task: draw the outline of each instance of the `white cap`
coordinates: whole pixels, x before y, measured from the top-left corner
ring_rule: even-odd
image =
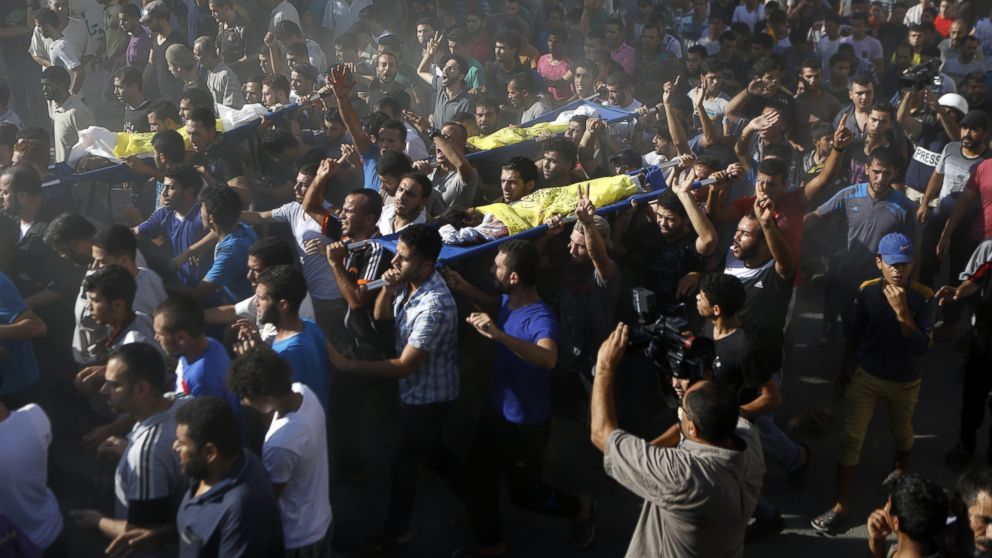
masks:
[[[957,93],[948,93],[941,96],[938,101],[938,105],[957,109],[963,116],[969,112],[969,106],[967,100]]]

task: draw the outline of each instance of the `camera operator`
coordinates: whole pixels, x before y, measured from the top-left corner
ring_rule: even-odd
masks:
[[[938,97],[928,89],[921,91],[909,91],[904,89],[897,113],[898,120],[915,148],[908,165],[905,178],[905,182],[908,187],[907,192],[911,200],[918,202],[927,188],[927,184],[936,167],[943,149],[949,142],[961,140],[961,121],[969,109],[967,101],[958,94],[951,93]]]
[[[685,438],[678,448],[659,448],[618,428],[614,396],[615,376],[628,344],[628,327],[621,322],[599,349],[591,406],[591,441],[604,455],[604,467],[608,475],[646,500],[626,556],[661,556],[702,557],[741,555],[747,522],[757,503],[765,470],[758,434],[749,422],[739,416],[739,402],[732,389],[714,381],[700,381],[686,391],[679,410],[679,427]]]

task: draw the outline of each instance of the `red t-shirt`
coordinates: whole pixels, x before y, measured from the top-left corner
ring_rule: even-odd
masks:
[[[979,240],[992,237],[992,158],[980,163],[974,168],[965,188],[979,194],[982,211],[980,216],[976,219],[972,229],[972,239]]]
[[[800,259],[803,228],[803,220],[807,203],[803,189],[799,188],[783,194],[776,203],[775,214],[777,224],[788,242],[793,253],[793,259],[797,267],[797,278],[799,277],[798,268]],[[733,201],[733,208],[742,215],[752,211],[757,196],[749,196]]]

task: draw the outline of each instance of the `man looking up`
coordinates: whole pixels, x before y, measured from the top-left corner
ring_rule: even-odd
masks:
[[[897,232],[884,235],[877,246],[875,261],[883,277],[864,282],[857,293],[852,309],[846,350],[838,381],[838,388],[844,391],[844,427],[838,453],[836,498],[832,507],[812,520],[811,524],[816,530],[830,533],[838,531],[846,520],[858,462],[868,425],[880,400],[885,400],[889,404],[890,430],[895,443],[895,454],[892,477],[907,472],[914,439],[912,420],[921,385],[920,373],[914,366],[914,360],[926,353],[930,345],[930,331],[933,321],[933,291],[927,287],[912,281],[913,249],[909,236]]]
[[[305,556],[312,554],[323,556],[330,555],[332,513],[329,497],[328,457],[325,413],[317,396],[306,384],[291,381],[292,371],[287,362],[268,349],[260,349],[235,359],[228,374],[228,387],[243,403],[266,415],[272,414],[272,420],[266,434],[261,456],[279,507],[287,554]]]
[[[465,87],[465,75],[469,69],[464,59],[454,54],[446,54],[438,58],[438,54],[441,50],[441,36],[438,32],[427,44],[424,55],[417,69],[418,76],[433,89],[434,94],[433,105],[433,111],[430,117],[431,124],[435,127],[440,127],[445,123],[452,120],[454,115],[459,112],[471,112],[472,105]],[[436,70],[441,70],[438,76]]]
[[[733,555],[742,551],[747,523],[757,503],[765,470],[759,437],[750,423],[739,416],[739,402],[732,389],[714,381],[700,381],[690,387],[683,396],[679,414],[679,427],[685,440],[676,448],[659,448],[620,429],[617,422],[614,393],[615,377],[628,343],[628,327],[621,323],[603,344],[598,355],[591,404],[591,439],[596,448],[603,452],[605,472],[646,501],[627,552],[629,556],[703,556]],[[693,490],[684,490],[691,483]]]
[[[441,429],[459,392],[458,351],[457,345],[458,317],[455,302],[442,276],[434,267],[443,244],[437,230],[424,224],[414,224],[400,231],[392,268],[383,274],[384,285],[376,300],[374,316],[379,320],[395,318],[396,336],[395,346],[397,357],[378,361],[354,360],[345,357],[328,345],[336,370],[382,378],[398,378],[401,403],[399,447],[391,465],[391,488],[389,514],[384,535],[373,543],[376,548],[394,547],[411,539],[410,522],[416,491],[419,465],[438,447]]]

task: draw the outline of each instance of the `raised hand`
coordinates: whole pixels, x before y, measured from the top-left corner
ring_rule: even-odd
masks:
[[[592,222],[596,211],[595,205],[589,200],[590,190],[590,184],[587,182],[584,194],[581,185],[577,185],[577,206],[575,212],[577,219],[581,222],[587,224]]]
[[[345,65],[335,65],[331,70],[327,78],[327,83],[332,89],[336,98],[343,99],[350,97],[354,87],[354,82],[350,72]]]
[[[430,132],[431,128],[430,124],[427,118],[416,114],[409,110],[403,110],[402,115],[403,113],[404,118],[420,132],[426,134]]]
[[[362,163],[356,147],[352,144],[341,144],[341,155],[337,161],[339,165],[347,163],[349,165],[356,168],[362,166]]]
[[[276,45],[277,41],[276,36],[271,32],[267,32],[263,38],[263,42],[265,46],[271,48]]]
[[[837,128],[834,133],[833,140],[833,147],[841,150],[847,147],[853,140],[854,136],[852,131],[847,126],[848,117],[850,113],[845,113],[842,116]]]
[[[564,224],[560,216],[554,215],[547,219],[544,224],[548,227],[547,236],[556,236],[562,233],[564,229]]]
[[[898,314],[908,310],[908,303],[906,297],[905,288],[890,284],[889,284],[884,287],[884,293],[889,304],[893,311]]]
[[[315,175],[314,183],[324,183],[333,174],[337,167],[337,162],[329,158],[325,158],[321,162]]]
[[[629,334],[629,330],[627,325],[620,322],[614,330],[609,336],[601,345],[598,351],[597,357],[596,374],[609,374],[615,372],[625,353],[628,342]]]
[[[768,197],[760,197],[755,199],[754,208],[755,214],[762,225],[769,224],[774,222],[774,213],[775,205],[773,200]]]
[[[429,39],[426,48],[428,56],[432,58],[438,53],[441,47],[442,35],[440,31],[436,31],[433,37]]]
[[[445,267],[442,271],[442,275],[451,291],[458,292],[464,292],[469,284],[460,273],[449,268]]]

